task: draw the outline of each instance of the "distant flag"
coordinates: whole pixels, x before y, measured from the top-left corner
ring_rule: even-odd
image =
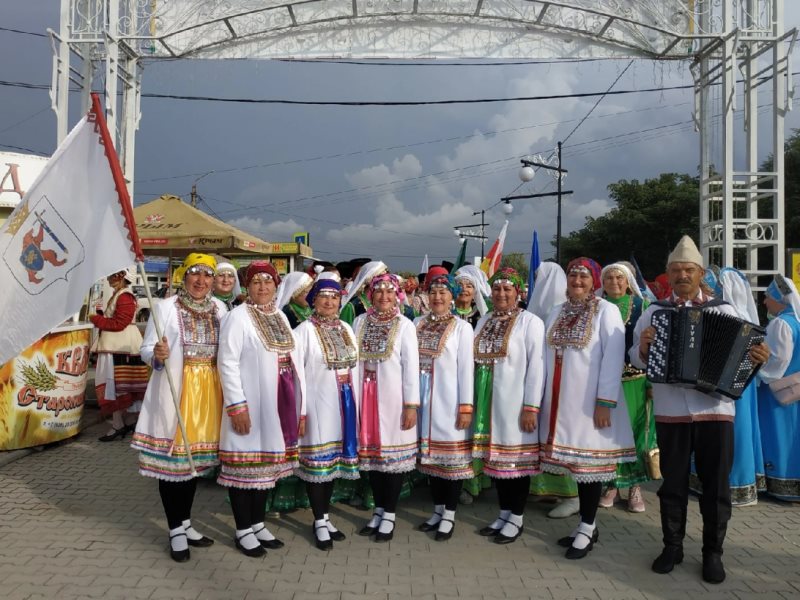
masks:
[[[541,262],[539,250],[538,235],[535,229],[533,233],[531,255],[528,278],[528,298],[529,300],[534,289],[535,281],[535,274]]]
[[[428,254],[426,253],[419,271],[420,274],[427,274],[427,273],[429,269],[429,263]]]
[[[502,252],[508,224],[508,220],[506,220],[497,239],[492,246],[481,264],[480,268],[490,277],[499,269],[502,258]]]
[[[458,254],[451,269],[450,273],[454,275],[458,269],[462,267],[466,262],[466,256],[467,238],[463,238],[460,243],[460,249]]]
[[[138,260],[143,260],[129,198],[116,152],[112,146],[99,99],[93,94],[92,108],[63,141],[0,230],[0,312],[4,321],[3,343],[0,347],[0,364],[4,364],[68,317],[78,312],[90,287],[99,279],[124,269]]]
[[[650,289],[636,260],[632,252],[630,257],[630,261],[633,266],[635,271],[634,275],[640,291],[645,299],[649,302],[655,302],[657,299],[654,293]]]

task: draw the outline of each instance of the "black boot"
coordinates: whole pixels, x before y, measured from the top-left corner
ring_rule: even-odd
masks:
[[[726,575],[721,558],[721,554],[715,553],[703,554],[703,561],[702,574],[703,580],[709,583],[716,584],[722,583],[725,579]]]
[[[662,499],[661,504],[661,518],[664,548],[662,552],[654,561],[652,565],[652,570],[657,573],[664,574],[671,572],[677,564],[681,563],[683,559],[683,540],[685,536],[686,516],[687,507],[676,506],[666,503]]]

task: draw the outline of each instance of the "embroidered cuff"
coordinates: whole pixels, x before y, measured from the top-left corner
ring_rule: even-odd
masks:
[[[415,410],[419,409],[419,405],[417,404],[412,404],[404,403],[403,408],[404,409],[411,409]]]
[[[161,371],[164,367],[164,363],[157,359],[154,356],[151,363],[153,370],[157,371]]]
[[[535,413],[539,413],[540,409],[537,407],[530,405],[523,405],[523,412]]]
[[[229,417],[248,412],[248,406],[246,400],[241,401],[225,407],[227,413]]]
[[[602,399],[597,399],[596,403],[598,407],[599,406],[610,408],[614,408],[617,406],[617,402],[612,400]]]
[[[473,405],[469,404],[460,404],[458,407],[458,413],[461,414],[473,414],[474,410],[474,409]]]

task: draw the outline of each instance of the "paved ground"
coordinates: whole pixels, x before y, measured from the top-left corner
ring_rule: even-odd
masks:
[[[101,598],[345,599],[550,598],[574,599],[677,598],[800,598],[800,507],[763,500],[755,507],[735,509],[724,556],[729,579],[720,586],[705,585],[700,578],[700,550],[697,503],[691,501],[687,559],[670,575],[652,574],[648,566],[660,550],[660,532],[653,485],[645,493],[648,509],[643,515],[627,514],[622,505],[599,514],[600,542],[586,559],[568,562],[554,540],[568,533],[575,522],[545,518],[550,505],[529,502],[523,536],[510,546],[497,546],[474,533],[495,516],[495,495],[489,491],[471,506],[459,508],[456,531],[450,542],[438,543],[413,528],[429,511],[427,489],[419,489],[401,505],[394,541],[381,545],[355,535],[369,514],[348,506],[336,506],[332,517],[349,538],[326,554],[315,549],[310,532],[311,514],[304,509],[267,523],[287,546],[260,559],[247,558],[235,550],[231,539],[233,523],[223,488],[202,481],[195,504],[194,521],[198,529],[218,540],[210,549],[193,549],[191,562],[179,565],[168,559],[166,530],[155,482],[136,475],[136,457],[125,442],[99,443],[95,438],[105,432],[105,425],[94,425],[72,442],[30,454],[0,467],[0,598],[7,600]]]

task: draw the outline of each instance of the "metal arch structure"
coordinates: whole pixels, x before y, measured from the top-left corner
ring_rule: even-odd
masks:
[[[784,119],[792,100],[790,57],[797,30],[784,33],[783,0],[61,0],[60,31],[50,33],[54,51],[51,101],[57,116],[58,143],[68,134],[70,84],[81,90],[81,109],[89,105],[89,92],[97,79],[103,80],[108,121],[132,192],[134,173],[135,134],[140,118],[142,60],[187,58],[320,59],[402,59],[639,58],[690,61],[695,87],[695,118],[700,137],[701,178],[700,245],[707,261],[740,267],[758,284],[758,276],[784,271],[783,174]],[[765,107],[771,118],[769,137],[759,132],[758,115]],[[771,171],[760,171],[759,154],[766,147],[774,159]],[[772,88],[766,107],[758,105],[758,91]],[[737,133],[733,117],[742,103],[743,125]],[[737,89],[744,90],[744,102],[737,100]]]

